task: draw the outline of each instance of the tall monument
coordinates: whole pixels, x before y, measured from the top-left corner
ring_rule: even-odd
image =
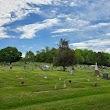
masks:
[[[96,62],[95,69],[95,75],[94,73],[95,76],[99,75],[99,72],[98,67]]]

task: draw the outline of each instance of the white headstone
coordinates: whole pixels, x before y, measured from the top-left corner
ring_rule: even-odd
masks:
[[[97,78],[99,78],[99,75],[97,75]]]
[[[88,77],[87,79],[88,83],[90,80]]]
[[[23,78],[21,77],[18,79],[23,80]]]
[[[72,71],[71,69],[70,74],[73,74],[73,70]]]
[[[55,83],[54,87],[55,91],[57,87]]]
[[[66,88],[66,84],[64,79],[64,82],[63,87]]]
[[[64,85],[64,88],[66,88],[66,84],[64,83],[63,87]]]
[[[96,62],[95,69],[96,70],[98,70],[98,67]]]
[[[47,76],[44,76],[44,79],[47,79]]]

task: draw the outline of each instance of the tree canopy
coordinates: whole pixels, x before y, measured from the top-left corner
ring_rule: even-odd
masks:
[[[97,61],[98,65],[102,66],[100,65],[106,66],[110,66],[110,55],[109,53],[99,52],[95,52],[91,50],[83,49],[85,50],[80,49],[72,50],[74,49],[70,49],[67,51],[72,51],[67,53],[66,52],[62,52],[62,54],[67,54],[73,52],[71,53],[73,53],[74,60],[73,63],[76,64],[81,64],[94,65]],[[47,52],[46,49],[42,51],[37,52],[35,59],[37,62],[43,62],[52,63],[54,58],[55,58],[56,56],[57,59],[56,54],[61,57],[60,49],[52,48],[53,49],[49,49]],[[69,56],[68,59],[70,59]],[[54,62],[55,64],[55,59]]]
[[[22,53],[17,50],[17,48],[13,47],[7,47],[5,48],[0,50],[0,62],[9,62],[10,63],[18,61],[21,59]]]
[[[73,51],[69,48],[68,41],[64,40],[66,39],[61,39],[59,43],[59,47],[55,57],[54,58],[53,65],[56,66],[62,66],[64,71],[65,71],[65,67],[68,66],[70,66],[74,64],[74,55]]]
[[[22,53],[17,50],[17,48],[13,47],[7,47],[0,50],[0,62],[10,62],[8,63],[16,62],[20,60],[22,58],[21,62],[22,61],[30,61],[34,62],[32,61],[40,62],[53,63],[53,65],[58,66],[63,66],[64,69],[65,67],[70,65],[72,66],[74,64],[81,64],[94,65],[97,61],[98,65],[103,66],[110,66],[110,55],[109,53],[99,52],[95,52],[91,50],[83,49],[85,50],[79,49],[74,50],[69,48],[69,42],[67,40],[63,39],[61,39],[59,43],[58,48],[50,48],[47,46],[43,49],[40,51],[36,51],[36,54],[35,54],[31,51],[27,51],[24,58],[20,57],[22,56]]]
[[[35,61],[35,56],[33,52],[31,51],[27,51],[25,55],[24,59],[25,63],[27,61]]]

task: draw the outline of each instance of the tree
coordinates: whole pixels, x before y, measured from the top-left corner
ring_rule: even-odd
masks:
[[[106,53],[102,52],[98,52],[96,56],[96,60],[99,65],[109,66],[109,62],[110,64],[109,59],[109,55]]]
[[[34,61],[35,60],[35,56],[33,52],[31,51],[27,51],[25,55],[25,59],[24,57],[25,61]]]
[[[37,51],[37,53],[35,57],[35,61],[40,62],[52,63],[53,62],[53,58],[55,54],[57,49],[54,48],[50,49],[50,48],[46,46],[45,51],[43,50],[44,51],[40,50],[42,51]]]
[[[84,62],[84,57],[82,55],[83,51],[80,49],[76,49],[75,52],[75,63],[78,64],[83,64]]]
[[[82,52],[82,55],[84,59],[84,64],[91,65],[95,64],[96,63],[94,57],[94,52],[91,50],[84,49]]]
[[[53,60],[53,65],[56,66],[62,66],[63,67],[63,71],[65,71],[65,67],[68,66],[70,66],[74,64],[74,55],[73,51],[69,48],[68,41],[67,41],[64,39],[60,39],[59,46],[58,50]]]
[[[45,48],[45,52],[51,51],[50,50],[50,49],[47,45]]]
[[[11,64],[13,62],[19,61],[21,59],[22,53],[17,50],[17,48],[13,47],[7,47],[5,48],[0,50],[0,62],[7,62]]]

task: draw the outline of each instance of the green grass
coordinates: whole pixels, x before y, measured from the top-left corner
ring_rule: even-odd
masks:
[[[109,110],[110,108],[110,80],[106,80],[102,79],[102,73],[100,72],[101,76],[99,81],[98,82],[96,76],[93,75],[94,71],[93,69],[87,70],[89,69],[83,70],[79,70],[81,69],[76,68],[73,75],[72,75],[68,72],[57,71],[61,68],[56,68],[52,70],[48,71],[43,71],[38,68],[34,68],[32,72],[30,67],[27,71],[24,71],[24,69],[22,65],[18,66],[18,65],[13,67],[13,70],[10,71],[8,66],[0,67],[0,110]],[[20,79],[19,81],[19,77],[23,77],[24,79],[24,85],[22,85]],[[94,82],[97,80],[98,86],[94,88]],[[63,89],[63,85],[64,81],[65,80],[67,87]],[[104,70],[104,71],[109,73],[109,77],[110,75],[110,70]],[[45,79],[44,80],[43,76],[47,76],[49,78]],[[56,84],[57,88],[58,89],[54,90],[54,86]],[[69,79],[71,79],[72,83],[68,83]],[[86,78],[90,78],[90,81],[87,81]],[[88,74],[88,72],[92,72],[92,74]],[[18,78],[15,76],[18,75]],[[33,64],[30,65],[33,66]],[[58,79],[61,78],[61,80]]]

